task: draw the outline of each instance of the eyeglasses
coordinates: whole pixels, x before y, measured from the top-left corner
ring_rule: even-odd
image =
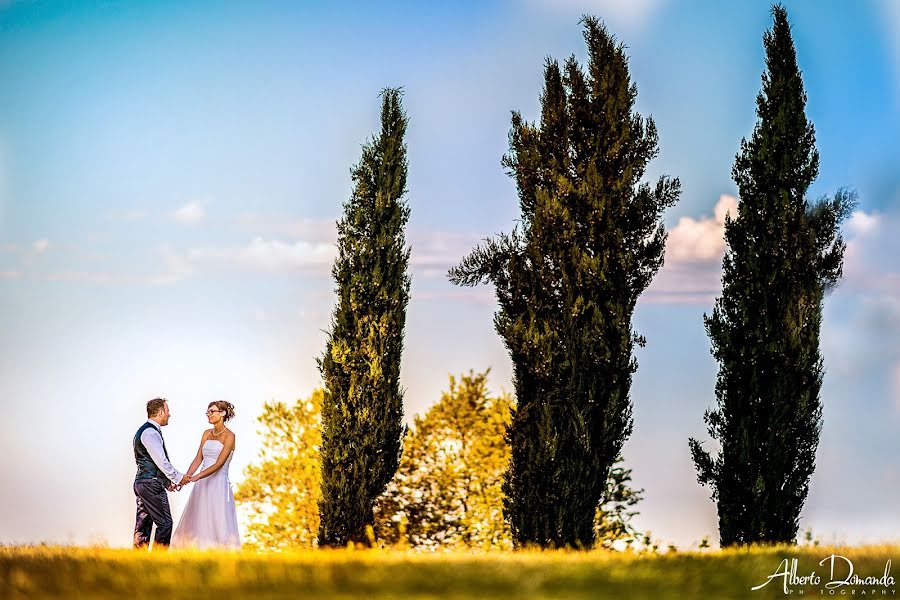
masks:
[[[207,417],[208,416],[212,414],[223,412],[224,411],[218,410],[210,410],[206,411],[206,413]]]

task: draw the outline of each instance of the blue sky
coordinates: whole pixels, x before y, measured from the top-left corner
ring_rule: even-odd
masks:
[[[536,119],[544,58],[585,57],[578,18],[584,13],[599,15],[627,46],[640,111],[657,119],[661,151],[647,173],[680,176],[683,199],[664,216],[670,235],[665,267],[637,307],[634,327],[648,338],[633,385],[635,428],[624,455],[646,497],[638,523],[664,541],[686,546],[717,532],[714,506],[695,479],[687,447],[688,436],[704,436],[702,412],[712,404],[716,368],[701,321],[718,291],[724,214],[735,205],[731,166],[741,138],[751,133],[763,62],[762,35],[771,22],[768,2],[525,0],[493,3],[124,3],[0,2],[0,401],[7,434],[0,437],[0,477],[17,483],[0,490],[0,541],[130,542],[133,513],[131,440],[147,399],[163,394],[173,409],[166,442],[180,469],[194,456],[208,401],[225,397],[237,405],[238,451],[231,470],[234,482],[256,454],[255,418],[264,400],[305,397],[320,381],[314,359],[322,351],[334,298],[329,269],[334,253],[334,223],[350,190],[350,168],[377,126],[380,88],[403,85],[409,118],[409,193],[413,280],[402,374],[408,417],[437,400],[449,374],[491,367],[492,389],[512,391],[509,360],[490,322],[495,306],[491,288],[460,289],[448,284],[443,273],[483,237],[511,229],[517,216],[516,189],[501,167],[512,109]],[[900,538],[900,468],[900,273],[897,268],[900,206],[900,3],[787,2],[822,161],[813,198],[847,185],[859,190],[860,207],[844,230],[849,243],[844,282],[827,300],[823,331],[825,420],[816,473],[801,524],[828,541],[853,542]],[[176,519],[187,496],[172,497]]]

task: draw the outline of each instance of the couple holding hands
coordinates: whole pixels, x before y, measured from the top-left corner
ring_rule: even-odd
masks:
[[[170,416],[168,402],[160,397],[147,402],[148,419],[137,431],[133,439],[133,447],[137,470],[133,487],[137,506],[133,546],[140,549],[149,545],[152,526],[156,525],[154,548],[164,549],[170,546],[174,548],[241,548],[233,493],[228,475],[228,471],[235,447],[235,434],[224,425],[234,416],[234,406],[226,401],[214,401],[209,404],[206,416],[212,428],[204,430],[198,451],[187,472],[183,474],[174,468],[170,462],[162,434],[162,427],[168,424]],[[189,483],[194,483],[190,496],[174,534],[167,492],[180,490]]]

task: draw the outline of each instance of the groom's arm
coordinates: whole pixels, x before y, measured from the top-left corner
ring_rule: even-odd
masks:
[[[179,484],[185,476],[175,468],[166,457],[161,436],[157,430],[153,427],[149,427],[141,434],[141,440],[154,462],[173,484]]]

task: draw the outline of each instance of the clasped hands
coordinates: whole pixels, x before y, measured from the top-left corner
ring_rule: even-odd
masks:
[[[170,484],[169,491],[180,491],[184,486],[197,480],[197,479],[189,475],[184,475],[180,482],[177,484]]]

